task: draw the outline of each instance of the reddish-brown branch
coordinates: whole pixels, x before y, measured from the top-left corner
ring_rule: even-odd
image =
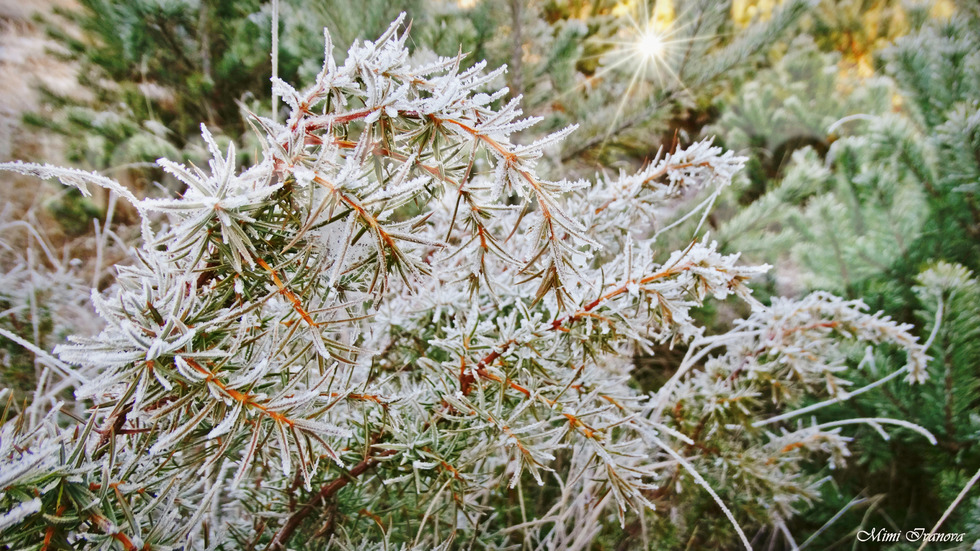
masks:
[[[323,486],[316,495],[301,508],[292,515],[270,544],[269,549],[276,550],[285,549],[286,544],[303,521],[321,504],[329,500],[348,484],[377,464],[381,458],[394,454],[395,450],[385,450],[375,456],[367,457],[357,464],[346,473]]]
[[[107,444],[117,434],[122,434],[123,428],[127,420],[128,413],[131,411],[131,406],[127,405],[121,409],[121,411],[109,420],[106,427],[98,431],[101,436],[96,448],[97,449],[101,448]]]
[[[320,326],[313,319],[307,311],[303,308],[302,303],[299,299],[282,281],[274,270],[262,258],[256,258],[256,262],[264,269],[269,272],[275,284],[279,290],[292,304],[294,309],[309,326],[314,328]]]
[[[247,406],[254,408],[278,423],[282,423],[292,428],[295,423],[287,417],[275,411],[270,410],[265,406],[255,401],[251,395],[227,387],[225,383],[212,372],[208,370],[191,358],[184,357],[183,360],[194,370],[206,376],[205,382],[210,383],[214,385],[227,396]]]
[[[546,329],[553,331],[568,331],[567,326],[582,318],[595,316],[591,311],[606,301],[627,292],[629,285],[633,283],[647,284],[662,278],[679,273],[690,268],[694,265],[689,262],[682,265],[676,265],[638,280],[631,280],[619,287],[601,296],[575,313],[555,320]],[[498,347],[478,362],[475,373],[482,378],[501,383],[505,383],[511,388],[524,394],[527,398],[531,398],[531,392],[524,387],[510,380],[505,381],[499,377],[489,372],[486,368],[490,365],[515,344],[515,340],[509,340]],[[568,414],[563,414],[568,420],[570,425],[588,438],[596,438],[598,433],[576,417]],[[465,369],[465,359],[461,358],[460,389],[464,396],[468,394],[475,380],[473,374]],[[624,407],[615,400],[606,395],[600,396],[621,410]],[[554,407],[556,402],[539,395],[540,399],[550,406]],[[717,453],[717,450],[708,449],[700,445],[695,445],[699,448],[709,453]],[[509,432],[506,427],[503,427],[504,432]]]
[[[495,350],[478,362],[476,372],[481,377],[493,380],[500,381],[500,379],[485,369],[490,365],[504,353],[515,341],[508,341],[499,347],[499,350]],[[465,370],[465,364],[461,366],[460,381],[460,389],[464,394],[468,394],[472,384],[476,381],[473,375]],[[524,391],[528,395],[530,394],[525,389]]]
[[[585,306],[579,311],[564,317],[555,319],[546,329],[553,331],[562,331],[567,330],[567,326],[584,317],[590,316],[590,312],[606,301],[627,292],[629,284],[636,283],[643,285],[679,273],[690,268],[693,265],[689,262],[684,264],[675,266],[637,280],[630,280],[619,287],[601,296]],[[511,340],[502,344],[477,363],[476,373],[482,378],[499,382],[503,382],[500,378],[485,369],[495,361],[516,342]],[[459,377],[460,388],[464,395],[468,394],[475,379],[471,372],[466,371],[463,364]],[[514,382],[508,381],[508,386],[530,397],[530,391]]]

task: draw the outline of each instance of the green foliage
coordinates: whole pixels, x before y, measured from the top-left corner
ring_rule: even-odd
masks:
[[[173,157],[195,139],[200,120],[231,136],[244,135],[248,128],[242,116],[242,105],[254,110],[268,107],[268,84],[271,73],[271,10],[267,4],[258,0],[136,0],[123,2],[107,0],[81,0],[76,8],[62,9],[46,22],[49,32],[64,48],[64,56],[77,65],[80,83],[85,87],[87,98],[74,99],[47,91],[47,102],[57,109],[55,118],[29,116],[27,120],[69,137],[71,159],[99,167],[154,161],[163,156]],[[321,28],[307,17],[301,3],[284,0],[280,22],[279,73],[282,78],[296,80],[303,62],[317,54]],[[256,98],[250,90],[264,91]],[[74,25],[78,31],[63,30]]]
[[[938,446],[932,447],[898,437],[885,445],[871,433],[857,439],[862,459],[836,475],[837,489],[824,488],[825,505],[817,506],[828,515],[851,506],[841,525],[823,533],[817,545],[832,545],[840,536],[840,529],[859,524],[864,513],[866,526],[882,526],[886,518],[900,526],[932,526],[980,465],[980,450],[976,446],[980,348],[975,345],[980,304],[975,275],[980,267],[980,212],[977,208],[976,182],[980,180],[980,126],[980,37],[977,13],[964,10],[952,19],[928,21],[919,13],[915,17],[923,26],[881,51],[878,65],[886,78],[850,79],[840,72],[838,58],[818,52],[809,40],[800,38],[773,68],[744,85],[715,129],[725,133],[726,144],[750,149],[754,171],[740,190],[747,205],[719,227],[720,240],[755,256],[799,266],[792,278],[809,288],[827,289],[862,299],[904,321],[917,322],[925,336],[941,321],[932,344],[929,382],[916,394],[893,382],[827,411],[835,415],[898,416],[921,424],[938,436]],[[778,142],[782,127],[811,133],[814,142],[786,156],[770,139]],[[880,355],[856,385],[872,384],[895,359]],[[944,524],[945,531],[968,531],[966,508]],[[814,68],[808,71],[794,72],[800,65]]]
[[[419,55],[468,53],[463,68],[485,58],[492,66],[511,65],[507,81],[513,95],[523,94],[526,111],[545,118],[543,128],[553,131],[577,122],[586,129],[564,144],[561,161],[605,165],[626,159],[633,162],[652,158],[660,146],[672,146],[677,125],[692,135],[712,117],[712,100],[731,71],[753,66],[765,50],[803,15],[806,1],[791,0],[770,19],[743,30],[732,25],[726,6],[704,0],[680,8],[665,35],[671,45],[660,60],[645,60],[632,46],[645,31],[653,4],[637,3],[625,7],[610,0],[531,3],[515,0],[482,0],[464,8],[453,2],[425,4],[418,1],[339,0],[323,3],[286,0],[280,1],[279,76],[288,81],[305,81],[315,76],[320,28],[329,27],[340,47],[376,34],[400,11],[406,11],[413,26],[414,41],[408,47]],[[28,115],[27,121],[68,137],[70,159],[96,168],[153,162],[159,157],[204,159],[203,146],[196,137],[196,125],[203,120],[220,135],[239,137],[248,134],[241,107],[257,113],[267,112],[271,15],[269,2],[217,0],[132,1],[83,0],[77,10],[60,10],[61,19],[48,22],[50,32],[65,48],[68,58],[78,64],[81,83],[89,92],[87,100],[73,99],[47,91],[47,103],[55,108],[55,117]],[[257,143],[240,144],[246,164]],[[78,26],[78,33],[61,30],[66,24]]]
[[[89,198],[85,197],[77,190],[72,189],[58,195],[47,202],[46,207],[66,234],[74,237],[85,233],[91,229],[93,220],[97,220],[102,217],[102,212]]]
[[[769,181],[777,179],[792,183],[797,178],[782,178],[793,165],[790,161],[794,152],[808,146],[821,156],[826,155],[833,141],[827,130],[843,117],[857,113],[875,115],[887,112],[891,107],[892,86],[884,79],[861,79],[838,71],[840,55],[833,53],[822,53],[809,35],[800,35],[790,42],[784,55],[771,67],[756,74],[739,86],[737,93],[732,99],[718,99],[719,118],[705,132],[723,134],[726,146],[751,153],[746,174],[748,187],[738,196],[741,203],[753,202],[766,192]],[[809,170],[820,169],[815,162],[807,162],[807,169],[797,177],[806,177]],[[776,222],[773,217],[768,212],[765,221]],[[747,238],[740,245],[752,245]],[[756,216],[747,213],[742,216]]]
[[[912,278],[929,260],[946,259],[976,269],[980,220],[972,185],[980,174],[976,157],[980,66],[976,53],[977,33],[968,23],[959,20],[927,26],[921,32],[901,39],[884,55],[893,86],[874,80],[859,87],[835,108],[826,91],[832,87],[855,88],[834,73],[835,60],[813,53],[802,57],[824,60],[823,70],[792,74],[798,55],[790,52],[776,69],[759,77],[760,84],[747,84],[731,113],[723,116],[718,126],[733,125],[726,139],[737,147],[755,145],[749,132],[760,120],[774,120],[776,127],[801,128],[815,136],[817,147],[794,154],[783,173],[771,171],[755,182],[767,185],[766,193],[719,231],[732,246],[766,247],[777,242],[806,269],[810,285],[868,298],[901,313],[902,318],[912,318]],[[774,150],[770,141],[751,150],[762,166]],[[900,92],[905,112],[888,110],[892,86]],[[799,94],[813,86],[817,93],[802,110]],[[903,290],[896,304],[890,281],[896,281]]]
[[[937,436],[938,445],[930,446],[901,435],[885,443],[869,431],[857,438],[860,460],[835,475],[836,486],[823,489],[823,502],[816,507],[820,515],[831,515],[854,498],[864,503],[844,516],[841,524],[817,539],[817,545],[829,546],[846,529],[861,523],[870,528],[885,526],[890,522],[902,527],[931,527],[980,467],[980,416],[976,413],[980,398],[980,297],[980,281],[961,265],[939,262],[925,269],[916,279],[915,293],[923,306],[917,316],[924,331],[935,331],[930,350],[929,381],[915,392],[909,392],[905,385],[890,382],[872,392],[852,399],[845,405],[838,406],[837,416],[856,409],[870,416],[897,416],[915,421]],[[966,533],[971,542],[980,536],[975,520],[976,504],[961,504],[943,525],[942,532]],[[858,386],[880,379],[882,366],[893,360],[886,356],[877,356],[873,368],[855,381]]]

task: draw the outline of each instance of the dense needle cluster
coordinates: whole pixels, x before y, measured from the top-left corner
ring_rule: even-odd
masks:
[[[343,66],[335,64],[328,34],[323,71],[304,92],[276,80],[274,90],[290,108],[285,123],[256,116],[251,119],[264,144],[263,161],[239,173],[233,144],[223,151],[202,126],[213,158],[207,170],[162,159],[159,165],[187,186],[178,198],[140,200],[101,175],[14,162],[2,168],[78,184],[102,184],[132,200],[143,219],[143,241],[109,292],[92,297],[106,328],[93,338],[75,338],[40,357],[61,384],[39,389],[29,406],[10,405],[0,440],[0,542],[14,546],[150,549],[201,548],[368,548],[372,546],[579,549],[611,531],[676,519],[691,494],[711,496],[747,547],[740,510],[725,507],[724,487],[738,488],[739,501],[765,510],[752,524],[782,528],[801,502],[816,497],[814,482],[798,475],[805,460],[842,464],[848,455],[846,425],[857,423],[921,430],[908,422],[877,418],[810,423],[802,415],[866,389],[849,389],[848,370],[873,366],[876,353],[905,352],[907,364],[887,377],[922,381],[927,357],[908,327],[866,312],[866,306],[824,294],[764,306],[753,299],[745,283],[768,266],[744,266],[702,236],[677,252],[659,250],[657,213],[669,200],[695,189],[712,195],[728,184],[744,160],[705,141],[661,155],[640,172],[588,181],[547,180],[538,171],[545,150],[573,128],[525,144],[511,139],[538,121],[521,117],[520,100],[493,88],[504,70],[461,69],[458,56],[416,67],[410,60],[398,19],[377,41],[354,44]],[[687,348],[683,362],[658,392],[646,394],[631,381],[634,357],[666,343]],[[734,296],[752,312],[727,333],[708,336],[691,314],[704,300]]]

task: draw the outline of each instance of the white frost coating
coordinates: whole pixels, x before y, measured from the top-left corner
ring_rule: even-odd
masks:
[[[60,167],[15,161],[11,162],[0,163],[0,169],[25,175],[34,176],[46,180],[56,179],[67,185],[75,187],[86,196],[91,196],[85,184],[92,183],[111,191],[126,199],[137,208],[141,208],[139,200],[126,188],[116,181],[95,172],[90,172],[77,169]]]
[[[36,513],[40,511],[42,505],[40,499],[35,498],[28,501],[19,503],[3,514],[0,518],[0,531],[10,528],[15,526],[28,516]]]

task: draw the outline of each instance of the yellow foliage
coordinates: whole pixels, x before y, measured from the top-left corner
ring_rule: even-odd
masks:
[[[651,20],[652,29],[658,32],[663,32],[670,28],[676,17],[672,0],[656,0]]]
[[[731,10],[731,16],[736,25],[743,28],[747,26],[755,19],[767,21],[771,18],[773,12],[776,7],[782,5],[784,0],[733,0]]]
[[[935,0],[932,4],[930,11],[930,16],[937,19],[941,19],[950,18],[956,12],[955,3],[951,0]]]

